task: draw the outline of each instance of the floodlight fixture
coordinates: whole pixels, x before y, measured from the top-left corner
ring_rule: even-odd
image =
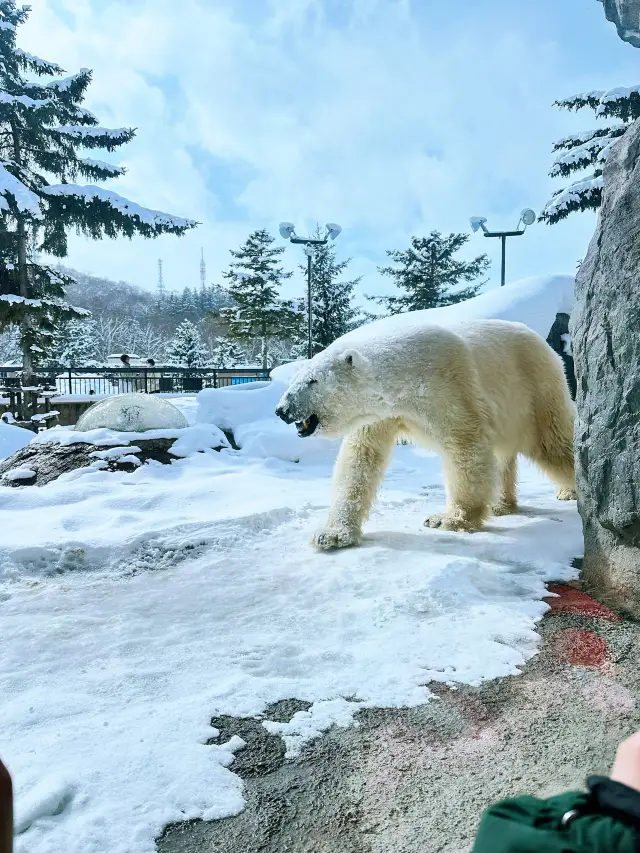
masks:
[[[324,238],[297,237],[294,224],[289,222],[282,222],[279,226],[279,231],[282,237],[294,244],[304,245],[304,251],[307,257],[307,264],[308,334],[308,356],[310,360],[313,356],[312,299],[312,265],[315,247],[327,244],[329,238],[333,241],[338,237],[342,230],[341,226],[335,223],[326,223],[325,227],[326,231]]]
[[[291,239],[291,237],[295,235],[295,228],[293,223],[287,222],[281,222],[279,226],[279,231],[281,235],[284,239]]]
[[[531,208],[526,208],[521,211],[519,222],[516,230],[510,231],[500,231],[492,232],[486,227],[487,217],[472,216],[469,221],[473,232],[475,233],[481,229],[485,237],[493,237],[501,239],[501,286],[505,286],[506,266],[506,241],[507,237],[520,236],[525,233],[526,228],[531,225],[536,221],[536,214]]]
[[[532,225],[536,220],[536,214],[532,209],[526,208],[522,210],[520,217],[520,221],[526,226]]]

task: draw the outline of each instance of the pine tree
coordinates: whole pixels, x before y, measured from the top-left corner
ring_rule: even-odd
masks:
[[[79,156],[78,149],[104,149],[111,152],[132,139],[136,132],[130,128],[110,129],[99,126],[97,118],[81,105],[91,80],[91,70],[83,69],[69,77],[60,77],[65,71],[55,63],[41,59],[16,47],[16,30],[28,18],[29,6],[18,7],[14,0],[0,0],[0,324],[11,323],[20,326],[23,357],[23,377],[27,382],[33,373],[34,353],[49,348],[55,326],[88,313],[65,303],[64,294],[72,279],[37,260],[37,251],[60,258],[67,256],[67,233],[71,228],[95,239],[136,235],[154,237],[164,233],[181,234],[198,223],[144,208],[103,187],[76,185],[78,177],[99,181],[123,175],[123,168],[100,160]],[[28,73],[39,80],[26,79]],[[59,183],[49,183],[53,176]]]
[[[222,369],[235,367],[244,360],[244,356],[241,350],[236,343],[236,342],[227,337],[222,337],[217,339],[212,355],[211,363],[214,368]]]
[[[210,362],[210,357],[199,330],[191,321],[185,319],[177,328],[175,334],[168,347],[168,359],[171,364],[192,369],[207,367]]]
[[[391,277],[399,289],[406,291],[402,296],[367,297],[387,307],[392,314],[451,305],[475,296],[484,282],[451,292],[463,282],[474,282],[487,271],[491,261],[483,254],[468,262],[455,260],[453,256],[469,241],[469,235],[462,233],[443,236],[438,231],[432,231],[428,238],[411,237],[411,248],[405,251],[387,250],[387,254],[397,266],[379,267],[380,274]]]
[[[576,211],[596,210],[601,205],[604,164],[614,142],[624,134],[631,123],[640,117],[640,85],[627,88],[618,88],[607,91],[592,91],[556,101],[554,105],[572,112],[587,108],[594,111],[596,118],[616,118],[620,122],[595,128],[590,131],[570,135],[553,144],[553,152],[563,152],[555,160],[549,173],[551,177],[567,177],[577,172],[589,170],[581,179],[557,191],[547,203],[539,219],[554,224]]]
[[[238,251],[230,250],[234,259],[224,277],[230,281],[228,292],[235,305],[222,310],[220,314],[228,323],[228,337],[244,344],[258,338],[261,344],[261,360],[263,371],[269,368],[269,349],[271,341],[293,339],[300,336],[303,315],[292,302],[280,299],[278,295],[282,282],[292,275],[282,270],[277,258],[284,252],[284,247],[271,248],[274,238],[265,230],[258,230],[251,234],[243,246]]]
[[[361,277],[349,281],[338,280],[349,264],[350,259],[337,263],[335,247],[327,243],[315,247],[312,263],[311,288],[312,304],[312,338],[314,353],[322,350],[339,337],[359,325],[359,309],[353,305],[354,289],[361,281]],[[308,267],[306,263],[299,267],[306,276]],[[322,234],[319,228],[314,237],[322,240]],[[303,309],[308,312],[308,304]]]
[[[52,359],[56,364],[66,367],[78,367],[99,366],[97,347],[98,335],[95,321],[85,319],[83,320],[71,320],[60,330],[58,347],[52,355]]]

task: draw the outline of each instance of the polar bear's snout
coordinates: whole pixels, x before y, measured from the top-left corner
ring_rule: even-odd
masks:
[[[275,410],[275,414],[286,423],[289,424],[293,423],[295,419],[290,412],[289,408],[285,405],[279,404]]]

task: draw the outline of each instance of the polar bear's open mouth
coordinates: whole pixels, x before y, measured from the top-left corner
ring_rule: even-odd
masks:
[[[312,435],[315,431],[319,422],[316,415],[312,413],[309,418],[296,423],[297,432],[300,437],[307,437]]]

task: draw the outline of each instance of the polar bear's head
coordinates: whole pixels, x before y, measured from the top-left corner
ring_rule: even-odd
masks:
[[[317,355],[295,374],[288,389],[277,405],[276,414],[287,423],[295,423],[299,436],[306,437],[315,433],[332,438],[341,436],[362,424],[378,420],[372,393],[375,383],[372,367],[367,358],[356,350],[348,349],[338,352],[327,350]]]

